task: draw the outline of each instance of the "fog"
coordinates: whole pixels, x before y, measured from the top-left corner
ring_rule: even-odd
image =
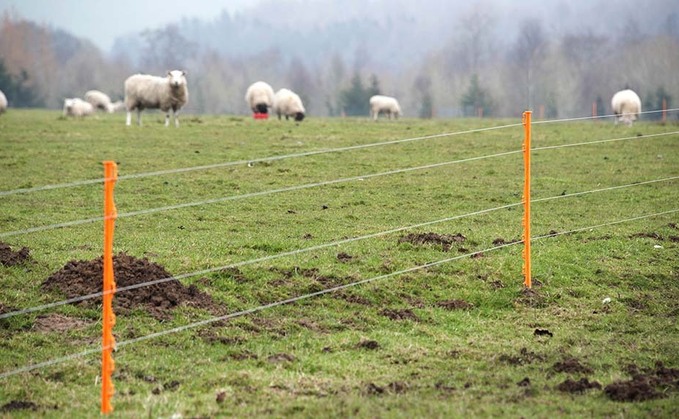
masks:
[[[19,76],[23,68],[36,90],[34,103],[57,108],[62,97],[79,95],[83,83],[118,97],[122,96],[122,79],[134,72],[161,74],[172,68],[186,69],[193,98],[187,111],[198,113],[248,113],[242,97],[248,84],[261,78],[277,88],[289,87],[301,94],[311,115],[357,115],[365,110],[350,103],[373,91],[400,97],[407,116],[457,116],[474,115],[515,116],[526,108],[535,108],[547,116],[579,116],[590,112],[592,102],[599,102],[604,113],[611,95],[620,88],[633,87],[647,103],[658,105],[659,97],[679,99],[679,82],[675,74],[679,64],[679,4],[674,0],[634,1],[573,0],[568,1],[506,0],[485,0],[463,3],[440,0],[325,0],[195,1],[190,4],[174,0],[136,2],[125,0],[107,3],[100,2],[8,0],[13,11],[5,15],[0,54],[9,72]],[[31,47],[16,36],[27,31],[41,31],[52,47],[52,55],[27,59]]]

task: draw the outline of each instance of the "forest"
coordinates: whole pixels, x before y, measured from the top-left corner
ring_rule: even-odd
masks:
[[[224,12],[210,21],[185,18],[161,27],[149,28],[118,38],[110,51],[103,51],[88,39],[75,37],[65,28],[56,28],[26,20],[14,12],[5,12],[0,21],[0,90],[4,91],[12,107],[43,107],[61,109],[64,98],[82,96],[86,90],[97,89],[108,93],[114,100],[122,98],[124,78],[135,73],[163,74],[170,69],[187,70],[191,100],[185,112],[199,114],[248,114],[243,95],[249,83],[264,79],[276,89],[287,87],[301,95],[310,116],[368,115],[367,98],[376,93],[398,97],[406,117],[444,117],[477,116],[516,117],[529,108],[546,118],[589,116],[595,103],[598,115],[610,114],[610,97],[617,91],[629,87],[641,95],[644,111],[660,109],[663,101],[672,109],[679,97],[679,9],[669,1],[656,0],[640,11],[633,1],[619,1],[613,9],[608,2],[590,2],[587,8],[577,9],[565,2],[550,2],[541,9],[515,15],[506,14],[508,1],[476,2],[450,12],[447,1],[424,0],[422,9],[408,2],[374,1],[359,13],[357,3],[351,0],[343,10],[336,0],[324,0],[308,10],[300,10],[304,3],[289,1],[262,1],[259,8],[233,14]]]

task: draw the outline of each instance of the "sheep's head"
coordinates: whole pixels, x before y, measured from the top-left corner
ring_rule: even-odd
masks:
[[[186,73],[185,71],[177,70],[169,71],[167,74],[169,82],[172,87],[177,88],[181,86],[186,85],[187,82],[185,77]]]
[[[305,116],[306,115],[302,112],[297,112],[295,115],[295,121],[299,122],[303,120]]]

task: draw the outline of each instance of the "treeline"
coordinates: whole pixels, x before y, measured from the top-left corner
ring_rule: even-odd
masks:
[[[418,22],[381,22],[366,20],[355,26],[340,23],[306,32],[293,30],[285,39],[292,47],[270,42],[261,33],[285,31],[252,21],[239,33],[239,22],[225,14],[213,22],[185,21],[137,34],[134,39],[120,38],[110,55],[105,55],[89,41],[6,14],[0,28],[0,89],[6,92],[12,106],[61,107],[64,97],[81,96],[88,89],[100,89],[116,99],[123,97],[123,81],[128,75],[139,72],[163,75],[169,69],[187,70],[191,95],[188,113],[244,114],[249,111],[242,96],[250,82],[267,80],[275,89],[286,87],[298,92],[311,116],[368,115],[367,97],[378,92],[399,98],[406,117],[494,116],[515,117],[528,108],[547,118],[589,115],[595,102],[598,114],[609,114],[611,94],[627,86],[639,92],[646,111],[672,105],[679,96],[679,19],[676,13],[665,16],[650,27],[641,28],[631,16],[617,32],[590,30],[553,33],[543,21],[530,18],[522,19],[510,37],[493,30],[499,17],[486,8],[474,7],[456,19],[455,30],[437,43],[421,45],[418,53],[409,55],[414,49],[412,40],[399,49],[399,40],[409,36],[409,29],[416,28]],[[379,44],[378,33],[384,34],[385,44]],[[363,46],[359,39],[373,39]],[[219,44],[229,44],[230,48],[219,48]]]

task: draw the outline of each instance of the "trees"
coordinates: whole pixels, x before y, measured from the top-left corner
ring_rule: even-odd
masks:
[[[44,106],[44,100],[39,94],[37,90],[30,82],[28,73],[25,69],[21,69],[19,74],[15,76],[8,72],[3,59],[0,57],[0,88],[4,93],[10,105],[17,108],[30,107],[37,107]]]
[[[465,116],[490,116],[493,112],[493,102],[489,92],[480,86],[479,79],[477,74],[473,74],[471,78],[470,85],[468,89],[462,97],[461,104]]]
[[[373,74],[370,79],[370,87],[364,87],[361,77],[359,72],[355,72],[350,82],[350,86],[346,89],[340,92],[340,102],[345,115],[350,116],[364,116],[369,115],[370,111],[369,100],[371,96],[380,94],[379,79]]]

